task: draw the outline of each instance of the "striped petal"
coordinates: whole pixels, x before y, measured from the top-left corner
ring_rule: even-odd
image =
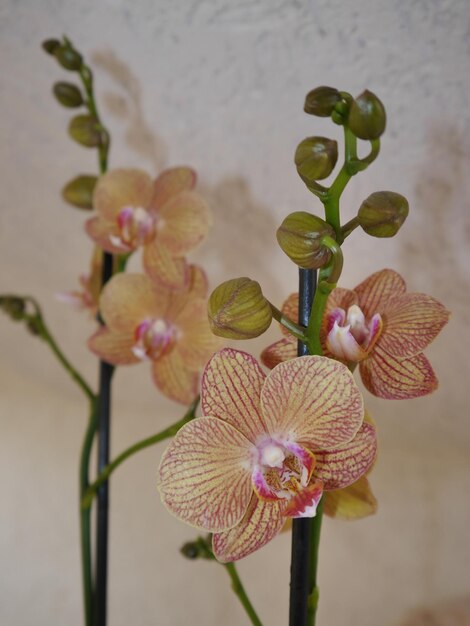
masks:
[[[203,268],[195,264],[191,264],[189,267],[189,291],[193,297],[197,297],[201,298],[206,299],[208,294],[208,281],[206,273]]]
[[[387,308],[388,303],[391,299],[406,293],[406,285],[404,279],[395,271],[389,269],[385,269],[371,275],[361,283],[354,289],[358,297],[358,303],[366,318],[370,318],[376,313],[380,313]]]
[[[254,442],[258,436],[266,433],[266,427],[261,413],[260,404],[261,389],[265,380],[265,375],[258,363],[250,354],[227,348],[216,353],[207,365],[202,378],[201,389],[201,407],[204,414],[213,415],[233,425],[249,439]]]
[[[316,461],[314,472],[314,477],[323,481],[325,491],[342,489],[354,483],[370,469],[374,462],[377,452],[377,440],[375,427],[370,424],[364,422],[353,440],[332,450],[313,450]]]
[[[220,341],[211,331],[207,315],[207,303],[201,299],[197,299],[189,302],[185,308],[178,315],[174,321],[180,333],[178,340],[179,348],[184,361],[190,367],[196,369],[202,368],[213,354],[220,346]]]
[[[280,364],[270,372],[263,387],[261,399],[262,412],[267,424],[269,434],[288,437],[309,449],[331,449],[351,440],[360,428],[364,413],[362,397],[350,371],[342,364],[325,357],[315,356],[303,356]]]
[[[110,330],[128,332],[133,331],[140,322],[147,318],[161,315],[165,310],[168,299],[168,293],[163,290],[158,291],[149,277],[143,274],[120,273],[112,277],[103,289],[100,301],[100,312]]]
[[[281,512],[281,502],[263,502],[253,495],[247,511],[241,522],[230,530],[213,535],[213,551],[218,561],[224,563],[238,560],[247,556],[265,545],[279,533],[285,521]]]
[[[422,353],[407,359],[398,359],[388,354],[381,349],[379,341],[368,359],[360,363],[360,373],[364,386],[374,395],[386,399],[409,399],[427,395],[437,388],[438,382],[430,363]]]
[[[148,275],[158,284],[171,289],[182,289],[187,288],[189,281],[189,268],[185,258],[173,258],[166,247],[160,242],[158,238],[155,238],[144,246],[143,259],[144,268]]]
[[[173,257],[180,257],[196,247],[206,235],[211,225],[212,221],[207,204],[198,193],[186,191],[173,196],[161,207],[156,225],[157,231],[157,237]]]
[[[384,311],[386,326],[379,341],[381,348],[389,354],[399,359],[409,358],[423,351],[438,334],[449,319],[449,313],[442,304],[430,296],[419,293],[407,293],[392,299]]]
[[[159,488],[163,503],[174,514],[181,519],[199,528],[212,532],[218,532],[232,528],[242,519],[246,512],[252,495],[252,490],[249,466],[250,444],[244,436],[229,424],[212,417],[204,417],[195,419],[183,426],[163,454],[159,470]]]
[[[85,230],[98,246],[110,254],[121,254],[130,252],[130,247],[124,244],[119,245],[120,238],[120,234],[117,222],[106,219],[100,216],[97,216],[90,219],[85,222]]]
[[[196,172],[188,167],[175,167],[164,170],[154,182],[153,195],[149,208],[152,212],[156,212],[172,197],[183,191],[188,191],[194,188],[196,181]]]
[[[93,206],[102,216],[108,219],[115,219],[120,210],[125,207],[146,208],[151,200],[153,192],[153,183],[151,179],[145,172],[135,169],[114,169],[100,177],[95,187],[93,195]]]
[[[104,327],[98,330],[88,341],[88,346],[91,351],[102,360],[115,365],[124,365],[136,363],[140,361],[134,354],[131,349],[135,343],[134,333],[114,333]]]
[[[260,357],[263,364],[268,368],[272,369],[280,363],[297,357],[297,341],[291,334],[290,336],[280,340],[269,346],[263,350]]]
[[[183,404],[188,404],[193,401],[197,394],[199,389],[199,371],[188,368],[177,345],[172,351],[153,362],[152,367],[152,374],[154,383],[163,394],[169,398]]]
[[[288,297],[283,304],[281,311],[284,316],[288,317],[291,321],[297,322],[298,318],[299,300],[299,293],[291,293]],[[291,335],[288,330],[288,329],[281,325],[281,330],[285,335],[290,337]]]
[[[375,514],[377,510],[378,504],[376,499],[371,489],[367,478],[364,476],[347,488],[327,492],[324,496],[324,510],[325,514],[331,517],[346,520],[351,520],[360,519]]]

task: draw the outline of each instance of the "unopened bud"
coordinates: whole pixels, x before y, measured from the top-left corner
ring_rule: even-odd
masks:
[[[326,86],[320,86],[309,92],[306,97],[304,107],[304,111],[309,114],[321,117],[329,117],[331,114],[336,104],[340,102],[342,98],[338,90],[334,88]]]
[[[335,234],[333,229],[330,225],[320,218],[307,212],[294,212],[286,217],[277,231],[277,240],[281,248],[291,260],[303,269],[318,269],[328,263],[331,254],[328,248],[321,244],[323,236],[329,236],[334,238]]]
[[[101,136],[101,129],[96,119],[90,115],[76,115],[70,122],[68,130],[71,137],[78,143],[86,147],[96,147],[100,145],[102,137]]]
[[[409,207],[407,199],[403,196],[397,193],[388,191],[380,191],[372,194],[364,201],[358,211],[357,220],[359,224],[366,233],[372,236],[382,238],[394,236],[400,228],[408,215]]]
[[[68,45],[59,45],[54,49],[53,53],[60,65],[65,69],[72,71],[77,71],[81,69],[82,63],[82,56],[74,49]]]
[[[352,102],[349,113],[348,120],[348,126],[355,136],[361,139],[368,140],[378,139],[384,132],[386,125],[386,113],[383,104],[375,94],[366,90]]]
[[[16,296],[2,296],[0,299],[0,308],[8,315],[14,320],[19,320],[23,319],[25,311],[26,305],[24,299]]]
[[[51,54],[49,55],[54,55],[55,51],[55,50],[59,48],[61,44],[59,40],[55,39],[47,39],[49,40],[45,40],[42,44],[42,47],[46,53]]]
[[[82,95],[78,87],[73,84],[65,82],[59,82],[54,84],[53,88],[53,92],[55,96],[59,103],[65,107],[71,108],[75,108],[80,106],[84,103]]]
[[[299,174],[304,182],[309,183],[326,178],[331,174],[336,164],[338,156],[337,142],[323,137],[311,137],[303,140],[298,146],[295,153],[295,163]]]
[[[200,555],[200,551],[197,542],[188,542],[181,547],[180,551],[183,556],[189,559],[193,560],[197,559]]]
[[[93,193],[98,177],[90,175],[80,175],[69,182],[62,190],[62,196],[65,201],[78,208],[89,210],[93,209],[92,198]]]
[[[219,285],[211,294],[208,304],[208,313],[209,321],[213,334],[223,337],[234,339],[247,339],[256,337],[267,331],[272,319],[272,312],[270,304],[263,295],[259,283],[246,277],[242,277],[227,281]]]

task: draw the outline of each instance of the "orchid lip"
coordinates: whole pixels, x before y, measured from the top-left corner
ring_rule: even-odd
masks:
[[[382,326],[381,315],[377,313],[367,321],[363,312],[358,305],[353,305],[348,308],[347,313],[342,309],[338,308],[334,309],[330,314],[328,318],[328,334],[326,340],[326,345],[329,351],[336,357],[343,360],[353,362],[359,362],[363,360],[367,357],[374,346],[381,332]]]

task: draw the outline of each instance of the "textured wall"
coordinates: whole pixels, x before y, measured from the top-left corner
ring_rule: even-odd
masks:
[[[357,94],[367,87],[379,94],[387,106],[389,121],[380,159],[346,191],[344,215],[351,218],[363,198],[376,189],[392,189],[408,196],[413,211],[399,238],[386,241],[366,240],[355,233],[345,245],[346,264],[343,285],[352,287],[372,271],[389,265],[404,273],[411,289],[426,291],[443,300],[454,313],[451,323],[429,351],[442,385],[433,396],[409,402],[384,402],[368,396],[366,402],[379,424],[381,449],[372,484],[381,504],[377,517],[356,523],[325,522],[320,565],[321,605],[318,624],[388,626],[416,607],[468,597],[470,459],[467,409],[470,264],[468,67],[470,12],[467,0],[359,0],[350,3],[337,0],[138,0],[134,1],[3,0],[0,6],[1,202],[0,225],[1,291],[14,290],[37,295],[66,352],[94,380],[96,365],[83,344],[95,325],[54,300],[54,293],[74,286],[78,273],[85,271],[91,247],[80,229],[84,214],[64,206],[57,190],[78,172],[94,171],[94,155],[70,143],[64,132],[69,115],[51,100],[50,85],[64,75],[38,48],[44,38],[67,33],[94,64],[100,103],[113,135],[112,166],[141,166],[154,173],[169,164],[188,163],[200,172],[200,186],[212,203],[216,224],[207,243],[197,256],[209,269],[212,285],[232,275],[249,275],[261,281],[269,297],[278,303],[295,287],[296,271],[276,247],[273,231],[287,212],[315,206],[291,164],[296,143],[308,134],[340,135],[331,123],[302,114],[303,95],[316,84],[330,84]],[[0,475],[2,497],[1,520],[0,624],[11,626],[81,623],[76,464],[86,418],[82,398],[42,344],[1,318],[0,384],[1,401]],[[154,478],[162,446],[140,454],[117,472],[111,493],[110,626],[202,623],[232,626],[246,622],[222,570],[216,564],[186,563],[176,551],[195,531],[171,519],[158,501]],[[151,385],[148,369],[143,365],[116,374],[112,442],[114,452],[170,423],[181,413],[178,407],[160,398]],[[283,536],[239,566],[265,624],[286,624],[289,538]],[[244,346],[256,353],[263,341]]]

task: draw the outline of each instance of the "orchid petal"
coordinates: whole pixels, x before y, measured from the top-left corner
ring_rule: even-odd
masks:
[[[169,398],[183,404],[188,404],[193,401],[198,392],[199,384],[199,372],[189,368],[183,358],[177,346],[173,350],[154,361],[152,365],[152,374],[154,383],[163,394]]]
[[[108,172],[99,178],[95,187],[93,195],[93,206],[102,216],[110,220],[116,219],[119,212],[126,207],[136,207],[146,208],[152,198],[153,188],[153,183],[151,179],[145,172],[135,169],[115,169]]]
[[[285,316],[295,323],[298,319],[299,301],[299,293],[291,293],[288,297],[283,304],[281,311],[284,317]],[[281,330],[286,336],[291,336],[290,331],[281,324]]]
[[[364,413],[362,397],[349,370],[342,364],[325,357],[315,356],[304,356],[279,364],[269,374],[263,387],[261,398],[262,412],[268,427],[268,432],[273,435],[287,437],[312,450],[334,448],[351,440],[360,428]]]
[[[196,181],[196,175],[195,171],[188,167],[175,167],[164,170],[154,182],[153,197],[149,209],[153,212],[158,212],[159,208],[163,206],[169,199],[183,191],[188,191],[194,188]]]
[[[171,256],[178,257],[182,256],[197,246],[207,234],[212,222],[207,203],[198,193],[186,191],[173,196],[161,207],[156,225],[157,231],[157,237],[167,249]]]
[[[280,340],[269,346],[263,350],[260,357],[263,364],[268,368],[272,369],[280,363],[297,357],[297,341],[291,334],[290,336]]]
[[[395,271],[389,269],[385,269],[371,275],[361,283],[354,289],[358,297],[358,304],[364,313],[366,318],[370,318],[376,313],[382,313],[387,307],[389,301],[406,292],[406,285],[404,279]]]
[[[419,293],[407,293],[392,299],[384,311],[384,316],[386,320],[386,327],[379,340],[381,348],[386,352],[398,359],[409,358],[423,351],[438,334],[449,319],[449,313],[442,304],[430,296]]]
[[[100,311],[107,325],[113,331],[133,331],[139,323],[145,319],[161,315],[165,309],[168,295],[164,290],[157,290],[149,277],[143,274],[119,273],[110,279],[103,289],[100,301]]]
[[[249,465],[251,444],[242,434],[229,424],[212,417],[203,417],[192,420],[181,428],[164,453],[159,468],[159,488],[163,502],[168,509],[179,518],[199,528],[214,532],[230,529],[238,523],[246,513],[252,494],[252,489]]]
[[[357,342],[350,330],[350,326],[339,326],[336,320],[332,328],[328,334],[325,342],[327,350],[335,357],[343,361],[359,362],[367,358],[368,352],[361,347]]]
[[[189,291],[193,297],[196,297],[206,299],[208,294],[208,281],[206,273],[203,268],[195,264],[191,264],[189,267]]]
[[[90,350],[102,360],[115,365],[125,365],[140,362],[131,350],[135,342],[134,333],[114,333],[104,327],[98,330],[88,341],[88,346]]]
[[[398,359],[388,354],[382,350],[379,341],[369,357],[360,364],[360,373],[363,383],[371,394],[386,399],[407,399],[414,398],[429,394],[437,388],[438,382],[430,363],[422,353],[407,359]]]
[[[87,233],[102,249],[111,254],[121,254],[129,252],[129,246],[123,243],[121,245],[116,242],[119,241],[119,229],[116,221],[111,221],[99,216],[95,216],[85,222],[85,229]]]
[[[282,515],[280,502],[269,502],[261,501],[254,494],[245,515],[240,523],[230,530],[213,535],[213,550],[217,560],[223,563],[238,560],[252,553],[265,545],[279,533],[284,523],[284,519]]]
[[[284,509],[283,513],[286,517],[297,518],[315,517],[316,513],[317,507],[323,494],[323,485],[321,481],[315,481],[300,491],[292,498],[288,502]]]
[[[346,520],[351,520],[360,519],[375,514],[377,510],[378,504],[376,499],[371,489],[367,478],[364,476],[351,485],[342,489],[330,491],[324,494],[324,513],[331,517]]]
[[[265,380],[265,375],[258,363],[250,354],[229,348],[216,352],[207,365],[202,378],[201,389],[201,407],[204,414],[213,415],[233,425],[249,439],[254,442],[257,437],[266,433],[266,427],[261,413],[260,404],[261,389]]]
[[[170,289],[183,289],[188,286],[189,278],[189,271],[187,261],[183,258],[173,258],[166,247],[156,238],[144,246],[143,257],[143,264],[146,272],[155,282]]]
[[[370,424],[364,422],[353,440],[340,446],[333,450],[313,450],[316,461],[314,477],[323,481],[325,491],[344,488],[354,483],[370,469],[374,462],[377,450],[376,428]]]
[[[175,317],[174,322],[179,331],[178,346],[184,361],[190,368],[197,369],[202,368],[213,354],[220,346],[220,341],[212,332],[209,325],[207,313],[207,304],[202,298],[189,302],[185,308]]]

